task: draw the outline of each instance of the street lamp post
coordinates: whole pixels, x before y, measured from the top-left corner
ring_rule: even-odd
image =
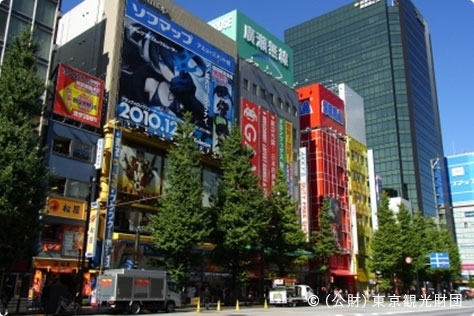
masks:
[[[415,295],[418,296],[419,294],[419,276],[418,271],[415,266]],[[408,257],[405,258],[405,262],[408,266],[413,267],[413,258],[408,256]]]

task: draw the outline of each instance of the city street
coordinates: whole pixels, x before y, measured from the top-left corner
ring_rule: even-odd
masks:
[[[334,306],[321,305],[316,307],[303,306],[295,307],[275,307],[271,306],[265,310],[264,307],[242,308],[238,311],[234,309],[224,309],[220,311],[212,310],[201,310],[201,312],[178,312],[174,315],[194,315],[207,313],[208,314],[217,314],[237,316],[250,315],[297,315],[320,316],[332,315],[339,316],[350,316],[369,315],[373,316],[384,315],[422,315],[428,313],[432,316],[469,316],[474,315],[474,302],[463,302],[462,306],[454,307],[407,307],[401,306],[393,307],[389,307],[388,304],[384,307],[371,304],[362,307]]]
[[[463,301],[460,306],[450,306],[450,302],[446,302],[446,306],[422,306],[419,301],[417,305],[409,307],[405,306],[401,302],[400,306],[389,306],[388,302],[384,304],[386,306],[376,306],[371,302],[363,306],[357,307],[345,305],[341,306],[335,306],[319,305],[315,307],[306,306],[290,307],[280,307],[268,306],[268,309],[261,306],[254,306],[250,307],[244,306],[238,308],[227,306],[222,307],[219,312],[214,305],[208,310],[201,308],[199,312],[194,308],[183,309],[175,311],[172,315],[176,316],[183,315],[189,316],[206,314],[210,315],[237,316],[253,315],[257,316],[284,315],[293,315],[324,316],[328,315],[341,316],[359,316],[368,315],[372,316],[395,315],[423,315],[429,313],[430,316],[474,316],[474,301]],[[156,315],[163,315],[164,313],[156,313]],[[149,316],[154,314],[145,314]]]

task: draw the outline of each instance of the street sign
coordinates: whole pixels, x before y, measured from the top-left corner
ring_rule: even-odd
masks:
[[[438,268],[445,269],[450,268],[450,264],[449,255],[448,253],[431,253],[429,254],[430,262],[430,267],[433,268]]]

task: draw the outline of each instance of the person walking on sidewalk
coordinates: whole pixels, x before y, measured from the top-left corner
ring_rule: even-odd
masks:
[[[8,276],[5,280],[1,293],[1,297],[2,309],[1,315],[5,315],[4,316],[8,315],[8,305],[10,301],[13,296],[13,286],[10,281],[9,277]]]

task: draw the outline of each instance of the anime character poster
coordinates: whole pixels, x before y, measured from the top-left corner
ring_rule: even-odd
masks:
[[[141,197],[156,196],[160,194],[160,181],[161,183],[160,173],[162,161],[162,157],[158,155],[147,152],[143,150],[122,145],[119,161],[118,190],[121,192],[129,194],[136,195]]]
[[[201,150],[210,151],[217,148],[219,140],[228,135],[234,117],[233,96],[233,77],[235,62],[233,58],[180,26],[162,16],[153,9],[136,0],[127,0],[122,58],[119,103],[117,107],[117,116],[126,125],[143,128],[150,134],[172,141],[178,122],[182,119],[185,112],[190,112],[196,127],[195,132],[196,142]]]

